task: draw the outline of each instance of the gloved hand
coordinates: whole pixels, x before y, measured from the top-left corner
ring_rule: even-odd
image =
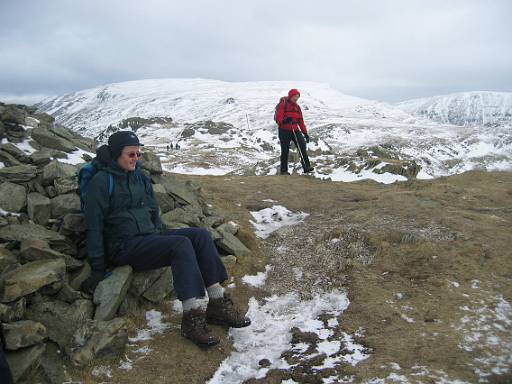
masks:
[[[306,141],[306,143],[309,143],[310,142],[310,138],[308,134],[306,133],[305,132],[304,137]]]
[[[283,120],[283,124],[288,124],[292,123],[293,120],[292,117],[287,117]]]
[[[93,295],[96,288],[99,283],[99,282],[103,280],[105,276],[105,271],[103,270],[93,270],[88,278],[81,284],[80,289],[82,291],[88,294]]]

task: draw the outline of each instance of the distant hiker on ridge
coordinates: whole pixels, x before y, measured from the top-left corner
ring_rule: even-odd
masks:
[[[314,169],[310,164],[307,152],[306,143],[309,143],[310,139],[305,126],[301,109],[297,102],[300,96],[300,92],[296,89],[291,89],[288,93],[288,97],[282,97],[276,108],[275,116],[274,118],[279,127],[279,137],[281,148],[281,155],[280,174],[289,175],[288,168],[288,158],[290,141],[293,141],[297,148],[299,153],[304,173],[311,173]]]
[[[109,137],[108,144],[97,149],[97,156],[90,164],[83,167],[79,176],[81,197],[87,224],[87,242],[88,260],[92,270],[90,277],[80,286],[83,291],[93,294],[99,282],[105,278],[108,266],[130,265],[134,271],[144,271],[171,266],[176,297],[182,302],[183,312],[181,327],[182,335],[199,345],[210,346],[219,343],[220,339],[207,328],[207,324],[215,324],[230,327],[247,327],[251,321],[243,315],[220,284],[229,278],[211,235],[206,228],[191,228],[165,229],[161,223],[158,203],[155,198],[150,178],[143,174],[139,165],[141,144],[137,136],[131,131],[119,131]],[[207,291],[209,300],[207,305],[201,300]]]

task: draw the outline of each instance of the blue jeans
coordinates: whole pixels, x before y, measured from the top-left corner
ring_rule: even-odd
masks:
[[[171,266],[176,296],[183,301],[192,297],[205,297],[205,288],[216,283],[221,283],[228,278],[227,272],[209,232],[203,228],[180,228],[147,235],[136,236],[124,242],[119,251],[110,260],[115,265],[129,265],[137,272]]]

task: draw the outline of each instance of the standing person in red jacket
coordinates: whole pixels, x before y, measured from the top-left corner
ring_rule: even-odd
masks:
[[[301,155],[301,163],[305,173],[311,173],[314,169],[310,164],[305,143],[309,143],[310,139],[305,126],[301,109],[297,102],[300,96],[298,89],[291,89],[288,93],[288,97],[282,97],[277,108],[276,117],[276,121],[279,126],[279,137],[281,148],[281,160],[280,173],[289,175],[288,168],[288,158],[290,143],[291,140],[300,149]]]

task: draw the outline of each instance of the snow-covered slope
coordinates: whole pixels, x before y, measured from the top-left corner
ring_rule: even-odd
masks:
[[[225,174],[231,172],[238,174],[274,174],[278,168],[279,142],[273,117],[275,104],[291,87],[300,89],[302,96],[300,100],[312,140],[308,147],[316,170],[315,176],[347,181],[369,178],[382,182],[392,182],[416,175],[420,164],[419,177],[429,177],[460,172],[470,169],[512,169],[512,142],[506,132],[486,127],[464,128],[417,118],[396,106],[346,95],[324,84],[308,82],[250,82],[236,83],[199,79],[158,79],[115,83],[45,100],[38,105],[39,110],[52,114],[59,122],[87,136],[102,137],[115,130],[126,126],[129,118],[168,118],[138,123],[137,133],[146,143],[159,148],[164,164],[169,171],[189,173]],[[182,145],[180,151],[164,151],[166,144],[178,142]]]
[[[397,104],[397,106],[406,112],[416,116],[425,118],[442,123],[448,123],[461,126],[476,126],[489,125],[512,126],[512,93],[508,92],[495,92],[482,91],[478,92],[465,92],[419,99],[408,100]]]

